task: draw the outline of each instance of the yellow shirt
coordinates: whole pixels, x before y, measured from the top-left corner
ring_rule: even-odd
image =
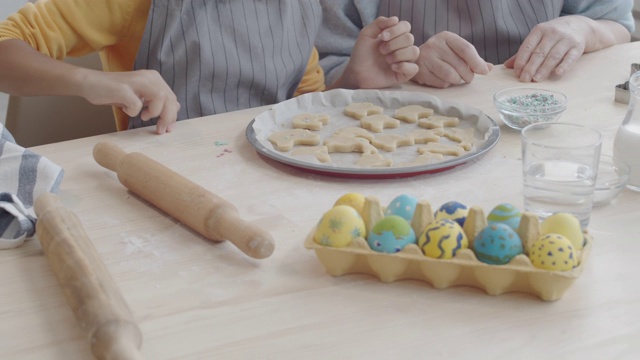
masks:
[[[38,51],[50,57],[61,60],[68,56],[77,57],[98,51],[104,71],[131,71],[147,21],[151,0],[106,0],[102,1],[80,0],[40,0],[34,4],[29,3],[0,23],[0,41],[8,39],[22,39]],[[318,63],[318,53],[314,47],[304,75],[295,93],[296,96],[305,93],[324,90],[324,74]],[[117,130],[127,129],[129,117],[119,108],[114,108]]]

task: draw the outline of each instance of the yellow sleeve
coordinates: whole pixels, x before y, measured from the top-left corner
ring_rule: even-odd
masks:
[[[136,9],[148,1],[122,0],[90,1],[82,0],[40,0],[34,4],[30,3],[25,4],[19,11],[0,23],[0,40],[12,38],[23,40],[40,52],[48,56],[61,60],[67,56],[81,56],[118,43],[130,35],[135,22],[131,17],[136,13]],[[146,22],[146,15],[142,20]]]
[[[313,48],[311,55],[306,68],[305,73],[299,85],[294,94],[296,96],[306,93],[320,91],[325,91],[324,74],[323,70],[319,64],[319,55],[317,49]]]
[[[61,60],[68,56],[73,57],[81,56],[94,52],[99,52],[104,71],[132,71],[141,39],[145,28],[151,0],[40,0],[35,3],[27,3],[19,11],[0,23],[0,41],[8,39],[21,39],[38,51],[50,57]],[[128,125],[128,117],[120,108],[114,107],[114,113],[118,130],[125,130]]]

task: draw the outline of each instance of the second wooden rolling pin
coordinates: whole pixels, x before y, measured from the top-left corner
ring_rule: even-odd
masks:
[[[142,334],[120,292],[76,215],[62,205],[56,195],[46,193],[36,198],[35,211],[38,217],[36,224],[36,233],[50,265],[77,320],[88,336],[92,352],[97,359],[106,360],[140,360],[144,358],[139,351],[142,341]]]
[[[270,256],[274,250],[274,241],[270,234],[260,228],[241,219],[235,206],[225,200],[145,155],[140,153],[127,153],[114,144],[107,142],[99,142],[94,146],[93,153],[94,158],[98,164],[117,173],[119,181],[128,189],[210,240],[218,241],[229,240],[249,256],[260,259]]]

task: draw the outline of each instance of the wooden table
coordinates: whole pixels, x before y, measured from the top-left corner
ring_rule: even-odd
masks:
[[[142,352],[148,359],[240,359],[499,358],[637,358],[640,354],[640,221],[640,194],[625,189],[609,206],[593,209],[590,230],[596,240],[583,274],[558,302],[545,302],[527,294],[511,293],[493,297],[476,288],[460,287],[438,290],[419,280],[384,283],[368,275],[329,276],[313,253],[302,246],[308,231],[341,194],[354,191],[379,197],[384,204],[400,193],[410,193],[438,205],[453,199],[488,210],[505,201],[522,207],[519,133],[501,125],[502,135],[498,144],[486,156],[447,172],[401,179],[381,180],[344,179],[311,174],[261,158],[245,139],[245,128],[252,118],[266,109],[260,108],[180,122],[172,133],[157,137],[147,128],[32,148],[65,168],[66,172],[59,198],[78,215],[138,321],[144,336]],[[100,140],[113,141],[128,152],[141,151],[235,204],[242,217],[267,229],[276,239],[276,252],[264,261],[248,258],[230,243],[210,243],[130,193],[117,180],[115,174],[96,165],[91,154],[93,145]],[[30,240],[16,250],[0,251],[0,359],[85,359],[91,357],[86,340],[56,283],[37,240]],[[569,107],[561,120],[593,126],[604,133],[603,153],[611,153],[614,134],[626,111],[626,105],[614,103],[614,86],[628,78],[630,63],[640,61],[640,43],[631,43],[584,56],[564,79],[545,82],[542,86],[564,92],[569,98]],[[520,85],[511,72],[498,65],[487,77],[478,76],[471,84],[440,90],[409,85],[402,87],[475,106],[498,120],[491,96],[497,89]]]

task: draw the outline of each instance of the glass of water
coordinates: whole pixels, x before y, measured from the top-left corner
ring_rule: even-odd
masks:
[[[580,222],[582,227],[586,228],[589,222],[602,141],[602,135],[598,130],[577,124],[557,122],[558,123],[541,123],[529,125],[522,130],[522,149],[524,206],[525,210],[534,213],[541,219],[559,212],[572,213]]]

